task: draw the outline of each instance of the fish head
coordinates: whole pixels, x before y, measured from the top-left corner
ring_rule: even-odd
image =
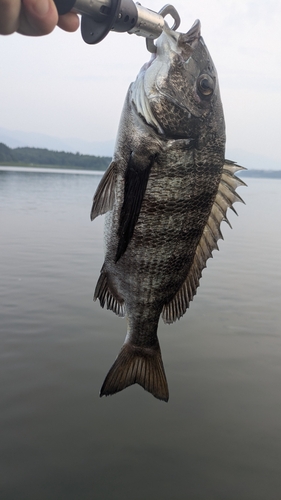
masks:
[[[142,82],[142,96],[144,117],[157,131],[168,139],[187,138],[196,140],[198,144],[207,140],[212,136],[220,136],[225,142],[225,126],[217,74],[213,61],[201,35],[201,25],[198,19],[187,33],[179,33],[172,30],[166,25],[161,35],[156,42],[156,53],[152,56],[151,61],[142,68],[139,77]]]

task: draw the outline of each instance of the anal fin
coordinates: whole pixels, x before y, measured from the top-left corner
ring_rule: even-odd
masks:
[[[102,267],[101,273],[96,286],[94,296],[94,300],[99,299],[102,308],[106,305],[107,309],[112,310],[116,314],[121,317],[125,317],[125,305],[123,300],[115,293],[111,290],[108,284],[107,274]]]

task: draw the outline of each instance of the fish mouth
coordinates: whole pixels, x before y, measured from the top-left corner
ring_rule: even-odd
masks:
[[[180,45],[181,47],[188,46],[192,49],[196,47],[198,43],[201,38],[201,23],[198,18],[193,24],[187,33],[181,33],[173,30],[166,24],[163,29],[163,33],[165,33],[172,43],[170,43],[170,48],[172,48],[176,45]],[[157,50],[154,56],[160,55],[162,50],[161,44],[162,41],[160,36],[161,42],[158,44],[156,42]],[[153,63],[154,57],[151,62]],[[168,50],[166,46],[166,51]]]
[[[190,29],[187,33],[183,35],[183,41],[187,43],[193,47],[196,45],[201,36],[201,23],[199,19],[197,19],[194,23]]]

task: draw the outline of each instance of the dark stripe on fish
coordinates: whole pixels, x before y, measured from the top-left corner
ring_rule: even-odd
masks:
[[[136,162],[134,160],[133,153],[131,153],[128,165],[125,174],[124,201],[121,210],[119,222],[118,235],[119,239],[118,246],[115,258],[115,263],[119,262],[118,261],[125,252],[129,243],[132,238],[134,231],[140,212],[144,195],[146,190],[148,180],[150,171],[156,157],[156,155],[153,155],[148,158],[148,164],[144,167]]]

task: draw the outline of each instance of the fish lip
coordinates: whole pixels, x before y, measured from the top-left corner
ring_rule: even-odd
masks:
[[[199,19],[196,19],[195,21],[188,32],[187,31],[186,36],[194,37],[199,38],[201,35],[201,23]]]
[[[197,45],[197,44],[201,38],[201,23],[199,19],[196,19],[192,26],[191,27],[187,32],[188,33],[181,33],[173,30],[165,23],[163,30],[164,33],[175,41],[177,44],[180,39],[181,43],[188,44],[193,50]],[[157,49],[156,55],[158,55],[158,51]]]
[[[199,19],[196,19],[195,21],[188,32],[184,35],[184,41],[192,46],[193,46],[197,43],[201,36],[201,23]]]

